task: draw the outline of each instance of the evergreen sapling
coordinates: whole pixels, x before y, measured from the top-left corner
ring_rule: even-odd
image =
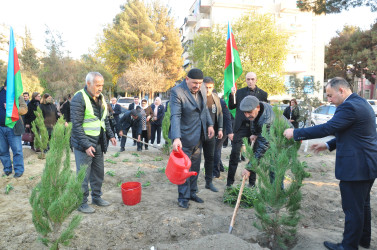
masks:
[[[269,148],[265,153],[263,157],[258,160],[254,157],[253,149],[250,146],[246,138],[243,139],[246,146],[246,156],[250,159],[249,168],[257,173],[257,193],[254,202],[255,213],[259,221],[254,223],[254,226],[268,235],[269,248],[273,249],[287,249],[289,244],[291,244],[295,237],[297,225],[300,219],[299,209],[302,197],[300,189],[302,186],[303,179],[309,177],[309,173],[304,170],[307,166],[305,162],[301,163],[298,159],[298,153],[301,143],[286,139],[283,135],[284,130],[289,126],[281,113],[283,112],[274,107],[275,118],[268,133],[266,125],[262,130],[262,135],[269,143]],[[284,175],[291,174],[291,182],[287,186],[283,188]],[[274,172],[274,181],[271,177],[271,172]]]
[[[45,159],[45,151],[47,148],[49,140],[49,137],[48,132],[45,125],[42,110],[38,106],[37,109],[34,113],[36,117],[36,118],[32,123],[32,131],[34,134],[34,145],[35,149],[39,149],[41,152],[38,157],[39,158],[41,159]]]
[[[29,201],[32,207],[32,220],[37,232],[42,235],[41,240],[46,245],[50,245],[52,249],[58,249],[60,244],[68,245],[70,240],[74,235],[74,230],[79,224],[82,216],[78,215],[73,216],[67,227],[62,228],[63,223],[81,203],[83,198],[83,194],[81,186],[86,174],[86,167],[82,167],[78,175],[70,169],[70,146],[71,122],[66,128],[64,119],[60,118],[54,127],[50,143],[50,149],[46,157],[45,167],[40,182],[33,190]]]

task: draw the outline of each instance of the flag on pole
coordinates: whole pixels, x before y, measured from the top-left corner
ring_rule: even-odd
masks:
[[[11,128],[13,128],[16,123],[20,118],[18,112],[19,107],[19,103],[18,98],[23,93],[23,89],[19,64],[17,52],[14,39],[12,26],[10,30],[9,55],[7,73],[7,78],[6,101],[6,114],[5,125]]]
[[[227,41],[226,52],[224,76],[224,100],[228,106],[229,98],[229,94],[231,94],[231,89],[233,86],[237,87],[235,82],[239,77],[242,73],[242,67],[241,62],[234,37],[231,27],[230,22],[228,22],[228,28]],[[235,118],[235,109],[230,111]]]

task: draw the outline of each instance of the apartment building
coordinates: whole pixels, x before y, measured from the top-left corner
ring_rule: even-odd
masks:
[[[189,45],[192,44],[194,35],[202,30],[211,28],[215,24],[222,24],[226,25],[228,21],[235,20],[245,14],[256,12],[263,14],[268,13],[272,15],[276,23],[277,29],[290,35],[288,47],[289,52],[284,64],[285,70],[285,84],[289,86],[291,79],[295,75],[306,82],[308,86],[307,91],[312,94],[319,96],[322,100],[323,94],[323,89],[318,93],[313,93],[310,86],[315,82],[319,81],[322,87],[324,78],[324,51],[323,16],[316,16],[314,13],[302,12],[296,7],[296,0],[195,0],[186,17],[183,24],[180,29],[181,33],[181,41],[184,48],[183,59],[184,57],[184,68],[191,64],[187,50]],[[277,96],[272,96],[268,99],[275,100],[286,100],[290,98],[289,92],[285,94]]]

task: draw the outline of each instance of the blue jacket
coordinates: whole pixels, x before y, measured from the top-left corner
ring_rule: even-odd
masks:
[[[171,114],[170,118],[171,124],[169,132],[169,137],[173,142],[175,138],[180,138],[183,148],[190,148],[196,146],[201,138],[201,132],[203,131],[205,138],[202,139],[208,139],[207,126],[213,126],[213,123],[206,105],[207,100],[206,95],[206,90],[203,83],[200,92],[203,101],[201,107],[199,107],[189,89],[185,80],[171,90],[170,102]]]
[[[335,138],[327,142],[330,151],[337,149],[336,155],[335,172],[336,178],[343,181],[353,181],[372,180],[377,178],[377,138],[375,120],[376,118],[373,110],[366,100],[353,93],[341,104],[337,108],[333,118],[326,123],[316,126],[294,130],[294,140],[302,140],[320,138],[333,134]]]

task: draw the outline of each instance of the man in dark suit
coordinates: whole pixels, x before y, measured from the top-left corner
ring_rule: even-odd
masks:
[[[161,98],[156,96],[155,101],[152,105],[151,103],[151,108],[153,112],[153,116],[150,121],[151,121],[151,144],[155,144],[154,143],[156,136],[156,132],[157,134],[157,146],[160,146],[161,140],[162,121],[163,121],[165,113],[165,108],[161,102]]]
[[[248,86],[238,90],[234,87],[232,88],[232,92],[229,96],[229,109],[233,109],[236,108],[236,113],[235,120],[233,128],[234,138],[233,136],[232,148],[229,163],[229,169],[227,181],[227,186],[231,186],[234,182],[234,178],[238,165],[240,154],[241,149],[243,141],[241,140],[245,137],[251,137],[250,121],[246,118],[244,114],[240,109],[240,104],[243,99],[247,96],[251,95],[256,97],[259,101],[263,102],[267,102],[267,98],[268,94],[256,86],[257,79],[256,74],[252,72],[246,73],[246,82]],[[252,171],[249,180],[249,186],[255,186],[256,174]],[[234,96],[235,94],[236,101],[234,101]]]
[[[138,106],[141,107],[141,105],[139,101],[139,97],[138,96],[134,96],[134,103],[132,103],[130,104],[128,109],[131,110],[136,109]],[[137,138],[137,134],[136,132],[137,130],[132,127],[131,129],[132,131],[132,137],[135,139]],[[136,139],[135,141],[134,139],[133,146],[137,145],[136,144]]]
[[[142,125],[141,116],[139,112],[138,113],[136,109],[130,111],[126,111],[122,117],[119,121],[118,128],[119,134],[122,138],[121,141],[120,152],[126,151],[125,150],[125,146],[127,138],[122,136],[127,134],[130,128],[134,128],[136,133],[136,138],[139,142],[141,139],[142,129]]]
[[[169,131],[169,137],[172,141],[173,150],[177,151],[179,146],[183,151],[190,159],[192,163],[190,171],[195,171],[199,174],[201,157],[202,141],[214,137],[213,123],[207,108],[206,89],[202,86],[203,78],[203,71],[194,68],[189,71],[185,80],[171,90],[170,102],[171,112],[170,120],[171,124]],[[199,203],[205,202],[196,195],[197,189],[197,182],[198,176],[190,176],[184,184],[178,186],[178,202],[180,207],[184,208],[188,208],[188,201],[192,200]]]
[[[337,108],[333,118],[326,123],[316,126],[299,129],[288,129],[284,131],[284,136],[289,139],[294,138],[294,140],[304,140],[324,137],[330,135],[335,135],[335,138],[325,143],[312,144],[311,148],[316,152],[323,151],[327,149],[332,150],[337,149],[336,155],[335,172],[336,178],[340,180],[339,184],[342,201],[342,207],[345,214],[345,224],[342,243],[332,243],[325,240],[324,244],[327,249],[358,249],[359,245],[365,248],[369,248],[371,240],[371,222],[370,191],[377,175],[377,138],[375,120],[376,118],[373,110],[366,100],[353,93],[348,82],[342,78],[336,77],[329,82],[326,87],[326,92],[329,102],[337,106]]]
[[[115,124],[113,128],[112,129],[117,132],[119,142],[121,140],[121,136],[119,135],[119,131],[117,129],[117,125],[119,122],[119,115],[123,112],[121,111],[121,107],[118,103],[117,105],[117,100],[114,96],[111,100],[111,106],[113,110],[113,112],[112,114],[115,120]]]

